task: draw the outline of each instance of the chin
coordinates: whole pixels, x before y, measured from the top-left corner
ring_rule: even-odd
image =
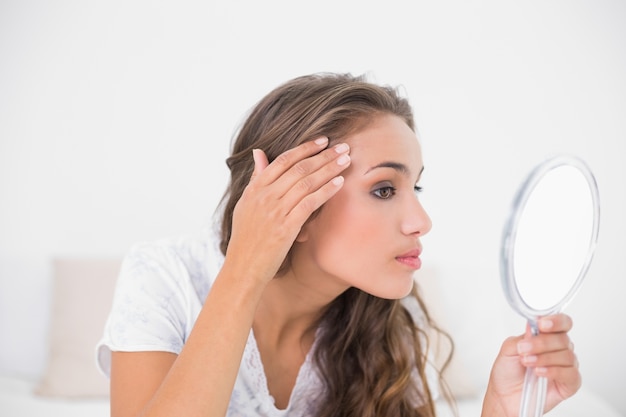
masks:
[[[414,280],[412,276],[405,282],[394,282],[395,285],[388,285],[384,287],[380,286],[376,286],[372,288],[362,288],[363,291],[373,296],[380,298],[392,300],[396,300],[404,298],[409,295],[414,285]]]

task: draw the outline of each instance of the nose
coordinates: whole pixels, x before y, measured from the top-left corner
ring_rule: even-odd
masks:
[[[420,201],[416,196],[410,199],[405,206],[406,207],[403,214],[401,228],[403,234],[410,235],[416,235],[423,236],[431,230],[432,226],[432,222]]]

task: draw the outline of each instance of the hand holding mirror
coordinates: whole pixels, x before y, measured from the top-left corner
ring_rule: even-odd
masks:
[[[598,237],[599,221],[599,196],[596,181],[588,166],[580,159],[569,156],[558,156],[547,160],[533,169],[516,194],[508,220],[505,224],[502,240],[500,263],[502,285],[506,299],[514,310],[528,320],[533,336],[539,333],[537,322],[538,318],[560,312],[578,291],[591,262]],[[527,368],[520,409],[520,417],[537,417],[543,415],[547,385],[546,379],[535,375],[533,368]]]

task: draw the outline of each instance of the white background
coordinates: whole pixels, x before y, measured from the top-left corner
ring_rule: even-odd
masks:
[[[0,341],[0,371],[39,374],[45,359],[45,325],[36,314],[48,308],[50,261],[54,256],[120,257],[134,241],[186,233],[206,226],[225,185],[226,171],[224,162],[233,132],[249,108],[268,91],[293,76],[319,71],[369,73],[374,81],[403,86],[414,107],[426,165],[423,200],[435,224],[425,243],[424,262],[438,271],[450,313],[467,320],[457,331],[457,347],[463,355],[490,360],[504,335],[521,332],[524,324],[514,315],[495,314],[504,304],[498,276],[498,248],[502,228],[513,193],[527,171],[546,157],[562,151],[584,157],[597,176],[602,203],[601,243],[582,291],[567,310],[577,321],[573,336],[585,383],[626,414],[626,344],[625,331],[626,260],[626,3],[620,0],[500,1],[314,1],[138,1],[0,0]],[[474,377],[483,382],[489,366],[481,366]]]

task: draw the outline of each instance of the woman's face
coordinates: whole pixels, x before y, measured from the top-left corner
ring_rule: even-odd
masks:
[[[344,141],[350,145],[351,166],[344,172],[345,181],[341,190],[323,206],[319,214],[304,226],[293,251],[292,268],[296,275],[303,273],[314,278],[319,285],[327,285],[340,290],[356,287],[372,295],[383,298],[396,299],[406,296],[413,286],[413,273],[422,266],[419,256],[422,249],[420,238],[431,229],[431,221],[420,203],[416,194],[419,189],[417,185],[423,168],[421,151],[416,135],[401,118],[391,115],[383,115],[377,117],[362,130],[347,137]]]

